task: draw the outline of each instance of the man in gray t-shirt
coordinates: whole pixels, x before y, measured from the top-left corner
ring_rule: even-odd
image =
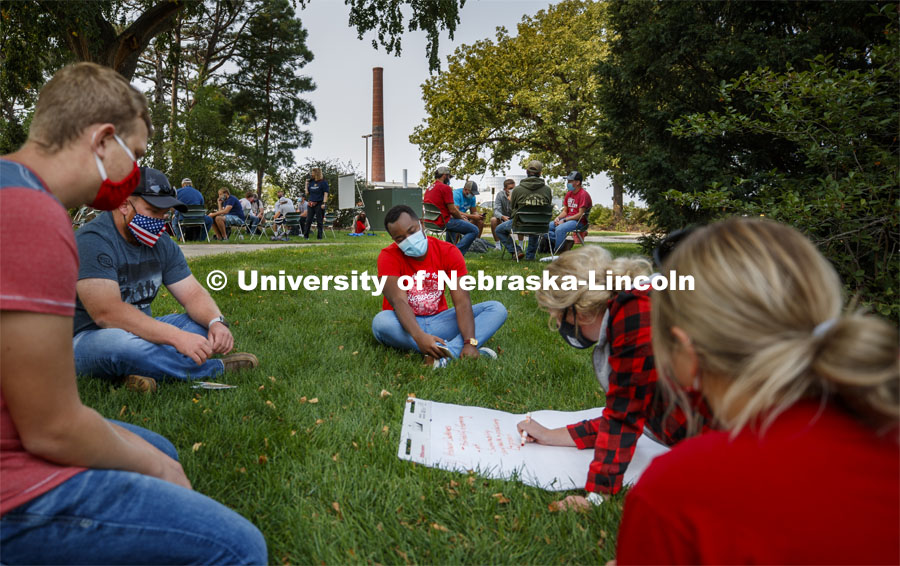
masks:
[[[516,182],[512,179],[505,179],[502,190],[496,194],[493,205],[493,215],[490,222],[491,230],[495,242],[495,246],[498,250],[502,248],[498,237],[496,231],[497,226],[509,220],[511,216],[511,205],[509,197],[512,190]]]
[[[156,390],[156,380],[162,378],[191,379],[214,377],[224,372],[259,365],[256,356],[239,352],[215,360],[212,355],[227,354],[233,349],[234,339],[222,314],[209,294],[193,276],[179,247],[164,232],[166,214],[171,207],[184,208],[162,172],[141,167],[141,181],[134,193],[119,208],[103,214],[79,230],[75,236],[80,258],[73,342],[77,374],[109,378],[127,377],[130,385],[140,381],[143,390]],[[163,284],[186,312],[153,318],[151,304]]]

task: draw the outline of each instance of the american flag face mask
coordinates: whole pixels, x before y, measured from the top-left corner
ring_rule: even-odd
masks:
[[[166,223],[166,219],[157,219],[137,213],[128,225],[129,229],[136,239],[146,246],[151,247],[155,245],[165,228]]]

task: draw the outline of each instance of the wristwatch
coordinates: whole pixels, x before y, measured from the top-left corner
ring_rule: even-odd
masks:
[[[595,492],[592,492],[587,495],[586,500],[595,506],[602,504],[604,500],[603,496],[599,493]]]
[[[473,337],[473,338],[468,339],[466,342],[474,347],[478,348],[476,347],[480,344],[479,343],[477,339]]]
[[[214,323],[219,322],[223,324],[226,328],[230,326],[229,325],[224,316],[221,315],[209,321],[207,328],[209,329]]]

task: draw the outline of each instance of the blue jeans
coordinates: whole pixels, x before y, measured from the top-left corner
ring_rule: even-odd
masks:
[[[502,245],[511,253],[515,255],[515,250],[513,246],[513,242],[511,237],[512,223],[511,219],[502,223],[496,227],[495,231]],[[528,235],[528,244],[526,250],[526,259],[534,259],[536,255],[537,249],[538,236],[534,235]]]
[[[560,247],[564,241],[568,233],[574,231],[578,228],[586,228],[586,224],[584,224],[579,221],[573,220],[569,220],[555,227],[553,220],[549,224],[549,230],[548,235],[550,242],[552,252],[556,253],[558,247]]]
[[[424,332],[444,339],[454,358],[458,358],[464,345],[457,323],[455,307],[436,314],[428,316],[417,316],[416,320],[419,326]],[[402,326],[393,310],[385,310],[377,314],[372,320],[372,328],[375,338],[382,344],[400,349],[419,351],[414,339]],[[503,304],[497,301],[488,301],[472,305],[475,325],[475,337],[481,345],[492,337],[507,319],[507,311]]]
[[[451,218],[446,224],[447,233],[457,233],[462,236],[456,245],[460,252],[465,255],[471,245],[477,237],[479,230],[475,225],[465,220],[455,218]]]
[[[268,558],[265,541],[258,529],[245,518],[209,497],[154,477],[119,470],[90,469],[75,476],[48,492],[4,514],[0,520],[0,543],[5,564],[265,564]],[[111,421],[135,433],[177,461],[176,448],[165,438],[146,429],[125,423]]]
[[[251,234],[256,234],[257,230],[257,226],[258,226],[261,220],[259,217],[249,214],[247,217],[247,221],[246,223],[248,226]]]
[[[224,372],[224,363],[219,359],[209,359],[199,366],[190,358],[180,353],[172,346],[152,343],[122,329],[108,328],[80,332],[73,339],[76,369],[76,374],[107,378],[116,378],[134,374],[158,379],[167,377],[185,380],[215,377]],[[155,319],[183,330],[207,337],[207,329],[193,321],[187,314],[170,314]]]

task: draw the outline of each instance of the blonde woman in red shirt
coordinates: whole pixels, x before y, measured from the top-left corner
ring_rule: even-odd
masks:
[[[689,439],[655,460],[627,496],[617,546],[617,563],[718,564],[757,563],[900,564],[900,378],[897,328],[882,319],[843,309],[842,285],[833,267],[803,235],[788,226],[758,219],[735,218],[695,231],[675,247],[661,269],[695,277],[695,291],[662,291],[653,294],[652,324],[653,346],[659,378],[682,401],[685,391],[702,391],[722,429]]]

